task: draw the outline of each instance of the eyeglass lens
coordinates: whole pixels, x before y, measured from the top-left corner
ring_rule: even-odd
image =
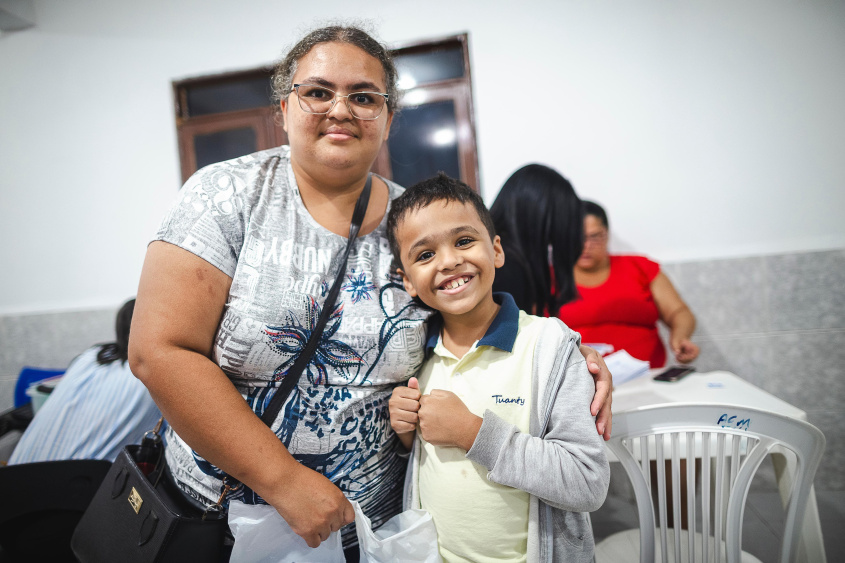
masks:
[[[307,84],[297,84],[295,88],[301,109],[307,112],[317,114],[327,114],[340,98],[345,98],[347,107],[355,118],[367,120],[376,118],[381,114],[386,102],[384,95],[372,92],[359,92],[351,93],[345,96],[339,96],[333,91],[322,86]]]
[[[607,232],[602,232],[600,233],[595,233],[585,236],[585,244],[594,245],[601,244],[605,242],[607,238]]]

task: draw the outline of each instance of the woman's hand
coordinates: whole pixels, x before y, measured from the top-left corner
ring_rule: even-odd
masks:
[[[421,436],[429,443],[436,446],[454,446],[459,447],[467,451],[471,448],[480,429],[483,419],[471,413],[458,396],[447,390],[435,389],[428,395],[422,396],[420,400],[419,421]]]
[[[420,399],[421,395],[417,377],[412,377],[408,382],[408,386],[395,387],[389,402],[390,425],[399,438],[406,450],[410,450],[417,424],[419,420],[418,412],[420,408]]]
[[[586,360],[588,369],[595,381],[596,392],[590,407],[591,414],[596,417],[596,427],[599,434],[606,440],[610,440],[612,425],[612,414],[611,410],[613,385],[612,376],[603,359],[594,349],[581,345],[580,350]]]
[[[304,539],[309,547],[316,548],[333,533],[354,520],[355,516],[352,504],[346,499],[341,490],[324,476],[300,464],[297,470],[290,473],[290,480],[285,483],[278,498],[265,498],[279,513],[295,533]]]
[[[670,346],[678,362],[683,363],[688,363],[694,360],[698,357],[700,351],[699,347],[688,339],[673,336],[670,340]]]

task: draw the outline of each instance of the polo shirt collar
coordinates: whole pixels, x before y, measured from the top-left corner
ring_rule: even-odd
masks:
[[[477,346],[485,345],[494,347],[507,352],[512,352],[518,332],[519,310],[510,294],[503,292],[496,292],[492,294],[495,302],[500,305],[500,309],[484,336],[478,342]],[[426,348],[427,355],[437,345],[442,327],[442,316],[437,314],[430,319],[427,337]]]

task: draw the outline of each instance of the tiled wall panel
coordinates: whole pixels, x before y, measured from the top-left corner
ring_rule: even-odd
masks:
[[[845,490],[845,474],[841,469],[845,460],[845,310],[845,250],[829,251],[690,263],[664,264],[664,270],[697,316],[698,326],[694,339],[701,347],[701,355],[695,363],[700,371],[725,370],[733,372],[774,395],[806,411],[809,419],[826,434],[827,449],[816,479],[817,487],[828,490]]]

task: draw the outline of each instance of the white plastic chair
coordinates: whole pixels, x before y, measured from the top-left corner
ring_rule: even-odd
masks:
[[[795,453],[797,461],[791,496],[787,508],[779,561],[783,563],[796,561],[803,518],[814,476],[825,448],[825,438],[821,431],[809,423],[769,412],[730,405],[677,403],[648,407],[614,414],[613,437],[607,444],[622,464],[633,485],[638,509],[640,529],[614,534],[596,546],[596,559],[601,562],[602,554],[610,554],[617,561],[620,551],[634,557],[636,549],[631,548],[639,535],[639,562],[646,563],[656,562],[656,543],[663,563],[668,563],[670,553],[675,561],[721,561],[725,551],[727,563],[755,560],[741,551],[742,523],[745,504],[752,479],[764,458],[778,445]],[[680,459],[686,459],[687,505],[686,515],[690,532],[700,528],[700,533],[688,533],[677,525],[672,529],[667,526],[665,463],[671,463],[672,479],[672,513],[677,524],[681,518]],[[658,520],[655,516],[651,491],[651,460],[656,460]],[[696,496],[695,459],[700,459],[700,497]]]

